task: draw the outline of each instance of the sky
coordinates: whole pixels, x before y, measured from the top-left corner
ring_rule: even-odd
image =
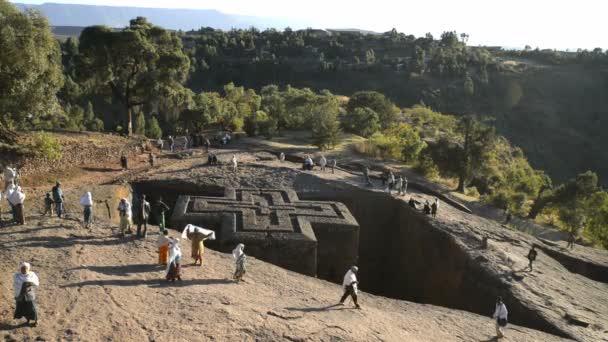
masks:
[[[604,0],[421,0],[414,1],[408,0],[301,0],[297,1],[281,0],[78,0],[57,0],[51,1],[21,0],[16,2],[38,4],[46,2],[118,6],[212,9],[229,14],[250,15],[261,17],[276,17],[290,19],[314,28],[356,28],[382,32],[395,28],[400,32],[421,36],[428,32],[437,37],[444,31],[464,32],[470,35],[469,45],[492,45],[519,48],[529,45],[533,48],[570,49],[584,48],[591,49],[598,47],[608,50],[608,30],[604,23],[608,18],[608,1]]]

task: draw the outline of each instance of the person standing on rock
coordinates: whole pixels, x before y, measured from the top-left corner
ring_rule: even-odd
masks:
[[[126,156],[124,155],[122,155],[120,159],[121,166],[122,170],[128,170],[128,160]]]
[[[331,171],[333,175],[335,172],[335,168],[336,170],[337,163],[336,159],[332,159],[331,162]]]
[[[358,266],[352,266],[349,271],[348,270],[344,277],[343,282],[344,293],[339,302],[339,305],[343,305],[348,296],[352,296],[351,297],[356,308],[360,310],[360,305],[358,304],[358,300],[357,296],[358,292],[358,281],[356,275],[358,271]]]
[[[157,145],[159,149],[159,153],[163,154],[162,153],[162,152],[164,145],[164,141],[160,137],[157,141]]]
[[[497,338],[503,338],[504,336],[503,329],[507,326],[508,322],[508,312],[506,306],[503,302],[501,297],[498,295],[496,302],[495,311],[493,317],[496,321],[496,334]]]
[[[396,187],[397,195],[401,195],[402,188],[403,182],[402,176],[400,174],[397,179],[395,189]]]
[[[137,237],[141,237],[145,238],[147,235],[147,224],[151,210],[150,203],[146,199],[146,195],[142,194],[138,208],[137,213]],[[142,234],[141,228],[142,224],[145,227]]]
[[[25,216],[24,203],[26,196],[22,190],[20,186],[17,186],[15,190],[12,192],[8,198],[8,200],[15,210],[15,220],[17,224],[24,225],[25,223]]]
[[[170,239],[168,230],[164,230],[159,236],[157,240],[157,246],[159,249],[159,256],[158,263],[161,265],[167,265],[168,263],[169,252],[169,248],[172,242],[171,237]]]
[[[165,203],[163,201],[161,196],[155,204],[155,211],[159,225],[160,233],[164,233],[165,229],[165,212],[169,211],[170,210],[169,206]]]
[[[122,198],[119,204],[118,208],[120,220],[120,235],[123,239],[127,233],[130,234],[132,233],[131,227],[132,223],[132,213],[131,204],[126,198]]]
[[[439,202],[438,198],[435,198],[435,200],[433,204],[431,206],[431,216],[435,219],[437,214]]]
[[[33,325],[36,326],[38,319],[35,300],[36,300],[35,292],[35,288],[39,286],[39,279],[35,273],[31,269],[31,265],[26,262],[19,263],[19,271],[14,274],[14,292],[16,303],[16,307],[14,315],[14,319],[26,318],[28,325],[32,320],[34,321]]]
[[[241,281],[246,271],[245,260],[246,262],[246,255],[243,250],[244,250],[244,244],[240,243],[236,247],[232,252],[233,257],[235,261],[235,272],[233,278],[237,283]]]
[[[279,160],[282,164],[285,160],[285,155],[282,151],[279,156]]]
[[[392,171],[390,171],[388,177],[388,186],[386,189],[386,190],[390,196],[391,194],[396,182],[395,181],[395,177]]]
[[[321,155],[319,162],[320,167],[321,171],[325,172],[327,163],[327,160],[324,155]]]
[[[363,172],[364,178],[367,186],[372,186],[372,183],[369,176],[369,170],[368,166],[365,166]]]
[[[46,197],[44,199],[44,206],[45,210],[42,216],[46,216],[47,214],[50,216],[54,215],[53,214],[53,206],[54,202],[52,198],[51,197],[51,193],[49,192],[50,193],[46,193]]]
[[[403,176],[403,180],[401,189],[402,195],[403,196],[405,196],[407,191],[408,183],[407,177]]]
[[[60,182],[56,182],[56,184],[52,189],[52,195],[55,206],[56,213],[58,218],[61,218],[63,215],[63,205],[64,197]]]
[[[529,261],[529,267],[530,271],[533,271],[533,262],[536,260],[537,256],[537,252],[535,249],[535,245],[533,245],[528,254],[527,257]]]
[[[155,156],[150,152],[148,157],[148,161],[151,167],[154,167],[155,163]]]
[[[167,281],[174,282],[177,280],[182,281],[181,276],[181,262],[182,254],[180,244],[180,240],[177,238],[169,238],[171,242],[169,248],[169,258],[167,266],[165,272],[165,277]]]
[[[209,151],[209,149],[211,145],[210,140],[207,138],[205,138],[204,146],[205,148],[206,153],[210,152]]]
[[[91,192],[86,192],[80,199],[80,203],[83,207],[83,211],[84,216],[83,220],[83,224],[86,229],[90,229],[92,225],[93,209],[93,201]]]
[[[237,172],[238,163],[236,155],[233,155],[231,161],[233,172]]]
[[[576,240],[576,235],[574,231],[569,231],[568,242],[566,249],[567,248],[573,249],[574,248],[574,244]]]

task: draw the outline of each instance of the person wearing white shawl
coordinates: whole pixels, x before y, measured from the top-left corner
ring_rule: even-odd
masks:
[[[285,155],[282,151],[279,156],[279,160],[281,163],[285,161]]]
[[[234,172],[237,172],[238,163],[236,155],[233,155],[231,160],[232,166]]]
[[[191,255],[194,260],[194,264],[195,266],[199,260],[202,267],[202,257],[204,253],[204,240],[210,239],[211,240],[215,240],[215,232],[207,229],[190,224],[187,224],[182,233],[182,239],[186,239],[191,241]]]
[[[80,204],[83,206],[84,210],[84,216],[83,223],[85,227],[86,228],[90,228],[92,224],[92,216],[93,212],[92,211],[93,201],[91,192],[86,192],[80,199]]]
[[[132,222],[132,213],[131,204],[126,198],[122,198],[119,204],[118,208],[120,219],[120,223],[121,237],[124,237],[126,233],[132,234],[131,228]]]
[[[340,300],[339,305],[343,305],[348,296],[350,295],[357,309],[360,309],[360,305],[359,305],[357,300],[358,288],[358,281],[356,275],[358,271],[358,266],[352,266],[350,270],[345,274],[343,281],[344,294]]]
[[[9,205],[11,209],[11,213],[13,221],[15,222],[17,221],[15,209],[14,205],[9,201],[9,198],[14,191],[15,191],[17,187],[14,183],[13,181],[10,181],[7,186],[5,192],[5,198],[9,204]]]
[[[165,277],[167,281],[174,282],[177,278],[177,280],[181,281],[181,260],[182,256],[180,244],[180,240],[176,238],[169,238],[170,242],[169,246],[169,258],[165,273]]]
[[[325,171],[327,163],[327,160],[325,156],[323,155],[321,155],[319,162],[319,163],[321,170],[321,171]]]
[[[13,183],[14,183],[17,177],[17,174],[16,169],[15,169],[8,166],[4,169],[4,173],[5,189],[6,189]]]
[[[33,326],[37,325],[37,319],[38,321],[35,299],[35,293],[34,288],[39,286],[39,280],[36,274],[31,271],[31,265],[26,262],[19,263],[19,271],[14,274],[14,294],[16,302],[16,307],[14,315],[14,319],[26,318],[28,325],[31,320],[35,321]]]
[[[241,243],[236,246],[236,247],[232,252],[233,257],[235,260],[236,267],[235,272],[233,277],[236,282],[238,283],[242,278],[246,272],[245,262],[246,260],[246,256],[244,252],[243,252],[245,245]]]
[[[24,201],[26,197],[25,193],[22,190],[20,186],[16,186],[15,190],[11,192],[7,199],[8,199],[9,203],[13,206],[15,215],[15,220],[17,223],[22,225],[25,224],[24,207]]]

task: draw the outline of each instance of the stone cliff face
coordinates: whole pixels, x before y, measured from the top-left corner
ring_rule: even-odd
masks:
[[[510,320],[514,323],[565,337],[588,340],[605,335],[601,313],[593,319],[596,325],[584,331],[565,315],[578,310],[564,308],[569,304],[561,303],[558,308],[546,302],[551,291],[569,291],[559,286],[544,294],[534,287],[537,282],[555,282],[551,277],[576,278],[582,286],[591,285],[606,289],[604,285],[571,273],[547,255],[541,258],[560,270],[556,273],[547,272],[538,265],[536,273],[527,274],[523,269],[527,264],[527,260],[522,260],[530,245],[538,242],[532,237],[509,231],[492,222],[481,220],[444,205],[440,207],[440,216],[435,220],[409,207],[405,201],[377,191],[371,191],[343,183],[327,181],[307,174],[301,174],[296,178],[295,187],[302,199],[335,200],[345,203],[361,225],[359,263],[361,270],[361,286],[369,292],[390,297],[450,307],[487,315],[492,310],[496,296],[502,296],[509,308]],[[592,301],[586,305],[593,305],[593,298],[602,294],[593,291],[581,301]],[[489,239],[489,249],[482,248],[483,236]],[[606,313],[606,306],[590,309]],[[512,246],[519,247],[516,255],[512,255]],[[568,297],[555,300],[573,300]]]

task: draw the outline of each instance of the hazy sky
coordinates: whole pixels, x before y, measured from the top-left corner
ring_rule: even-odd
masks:
[[[522,47],[527,44],[533,47],[569,49],[602,47],[608,49],[608,37],[605,22],[608,18],[608,1],[604,0],[421,0],[370,0],[366,1],[352,0],[301,0],[297,1],[279,0],[86,0],[58,0],[50,1],[22,0],[17,2],[39,4],[45,2],[76,3],[85,4],[146,7],[215,9],[225,13],[271,17],[289,18],[315,28],[357,28],[378,31],[387,31],[394,27],[403,32],[420,36],[429,31],[437,37],[442,31],[451,30],[468,33],[471,37],[469,44],[499,45],[510,47]]]

